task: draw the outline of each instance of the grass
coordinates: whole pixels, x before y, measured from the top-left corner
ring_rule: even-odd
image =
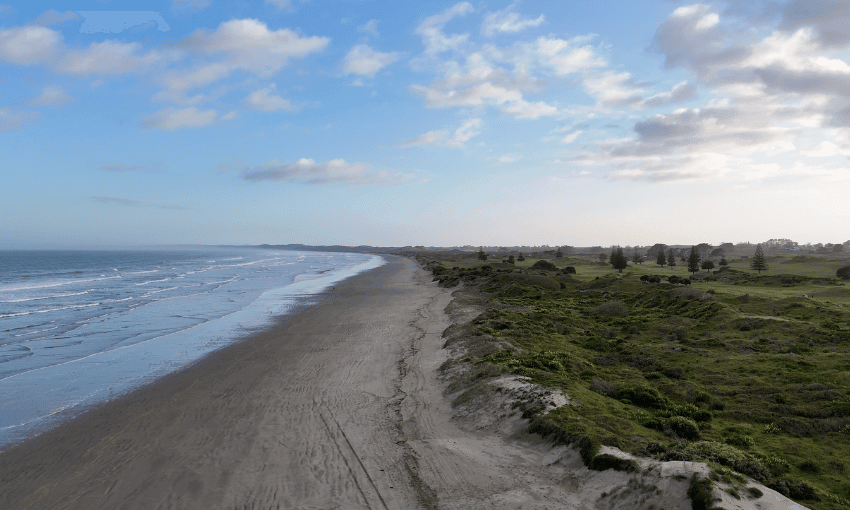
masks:
[[[574,266],[578,274],[530,270],[537,257],[512,265],[466,259],[441,261],[435,275],[449,286],[462,281],[485,292],[487,311],[476,318],[466,333],[472,340],[499,345],[470,361],[531,377],[536,384],[559,388],[571,396],[573,404],[552,411],[545,417],[568,437],[584,437],[634,453],[672,460],[709,460],[746,474],[802,500],[814,509],[847,508],[850,487],[850,284],[834,279],[836,269],[849,264],[847,259],[833,256],[768,257],[769,270],[760,275],[748,270],[747,258],[731,259],[729,270],[696,273],[689,287],[667,283],[668,275],[689,276],[683,263],[662,269],[654,264],[633,265],[620,274],[589,256],[549,259],[559,267]],[[662,283],[641,282],[644,274],[663,276]]]

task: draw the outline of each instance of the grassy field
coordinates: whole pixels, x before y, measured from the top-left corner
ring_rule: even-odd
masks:
[[[621,273],[589,256],[548,259],[558,270],[531,268],[537,257],[511,265],[496,261],[481,262],[473,258],[433,261],[429,265],[443,285],[452,286],[461,281],[484,292],[486,311],[472,322],[469,337],[478,347],[467,362],[531,377],[539,385],[561,388],[574,402],[537,419],[571,437],[582,437],[638,454],[668,460],[704,460],[715,464],[718,473],[739,471],[815,509],[850,508],[850,284],[835,279],[836,269],[850,264],[849,258],[829,256],[768,257],[769,270],[760,275],[750,270],[748,258],[730,258],[728,269],[694,274],[690,285],[668,283],[668,276],[688,277],[685,263],[663,268],[651,263],[632,265]],[[642,275],[662,275],[662,283],[642,282]],[[576,268],[576,275],[561,271],[566,265]],[[526,416],[535,416],[535,409],[526,409]]]

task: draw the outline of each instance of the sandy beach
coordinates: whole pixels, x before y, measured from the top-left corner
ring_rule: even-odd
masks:
[[[640,474],[587,470],[575,450],[552,445],[524,432],[525,420],[504,413],[510,402],[502,398],[469,409],[451,408],[437,369],[448,357],[442,334],[451,322],[445,311],[453,295],[431,281],[432,276],[411,259],[391,258],[386,265],[343,281],[320,298],[318,303],[285,318],[277,326],[210,355],[189,368],[112,403],[90,411],[51,432],[0,454],[0,509],[320,509],[495,508],[499,509],[596,508],[633,508],[639,501],[665,508],[691,508],[685,494],[688,474],[706,469],[689,462],[647,463]],[[799,508],[770,491],[758,508]],[[729,508],[752,508],[746,505],[724,500]]]

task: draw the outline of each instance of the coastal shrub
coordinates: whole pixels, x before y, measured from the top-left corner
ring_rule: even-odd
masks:
[[[590,389],[598,393],[608,396],[612,396],[616,393],[618,388],[616,384],[608,382],[595,378],[590,382]]]
[[[806,460],[802,461],[798,466],[801,471],[817,474],[821,472],[821,466],[816,462],[807,458]]]
[[[586,466],[590,464],[599,451],[601,444],[598,440],[592,439],[583,434],[570,433],[566,431],[550,419],[540,416],[536,416],[530,421],[528,429],[529,433],[536,433],[549,440],[556,445],[571,445],[577,448],[583,461]]]
[[[798,480],[784,479],[786,480],[779,480],[767,486],[785,496],[795,500],[803,500],[820,501],[820,500],[813,487],[802,481]]]
[[[613,469],[617,471],[629,472],[633,472],[637,471],[637,465],[635,461],[631,459],[623,459],[610,454],[599,454],[594,457],[587,466],[590,470],[603,471]]]
[[[531,269],[556,271],[557,267],[552,263],[548,261],[544,260],[537,260],[531,267]]]
[[[668,423],[673,432],[678,436],[685,439],[692,440],[699,439],[700,435],[699,428],[694,420],[681,416],[673,416]]]
[[[629,307],[622,301],[616,300],[614,301],[608,301],[590,309],[590,312],[595,314],[616,317],[621,317],[626,316],[629,312]]]
[[[694,403],[707,403],[711,401],[711,395],[701,390],[695,390],[692,397]]]
[[[662,395],[656,388],[643,386],[632,386],[619,389],[614,395],[616,399],[626,403],[630,403],[640,407],[647,408],[662,409],[666,407],[668,403],[668,399]]]
[[[568,274],[577,274],[576,271],[575,267],[571,266],[566,266],[562,271],[563,273]]]
[[[751,436],[740,434],[734,434],[724,439],[725,443],[736,447],[744,449],[748,449],[755,444],[754,440]]]
[[[687,495],[691,502],[692,510],[709,510],[713,508],[712,505],[716,499],[713,495],[713,485],[711,481],[703,478],[695,472],[692,476],[688,490]]]
[[[760,459],[761,464],[767,468],[773,476],[778,476],[787,472],[790,470],[790,464],[784,459],[774,456],[765,456]]]
[[[850,280],[850,266],[846,266],[837,270],[836,273],[837,278],[845,280]]]
[[[693,418],[696,422],[701,423],[706,423],[712,420],[713,416],[711,412],[706,410],[698,410],[693,414]]]
[[[757,499],[762,497],[764,495],[762,491],[756,487],[750,486],[745,489],[745,490],[748,496],[749,497],[753,499]]]
[[[699,301],[704,302],[713,300],[714,296],[710,294],[704,292],[698,289],[684,288],[677,288],[672,291],[674,296],[686,299]]]

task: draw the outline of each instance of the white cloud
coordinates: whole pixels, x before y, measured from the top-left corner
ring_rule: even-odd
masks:
[[[379,33],[377,27],[379,21],[375,19],[371,19],[365,24],[357,27],[357,31],[367,33],[375,37],[379,37]]]
[[[469,34],[464,34],[446,35],[442,31],[446,23],[456,16],[463,16],[474,11],[473,6],[468,2],[461,2],[447,9],[441,13],[427,18],[417,27],[416,33],[421,35],[425,46],[425,53],[434,56],[445,51],[458,49],[462,44],[468,40]]]
[[[64,13],[51,9],[44,12],[37,17],[33,24],[45,26],[51,26],[73,21],[82,21],[82,17],[77,13],[73,11],[68,11]]]
[[[463,148],[466,142],[476,136],[480,135],[483,122],[480,118],[474,118],[466,121],[459,127],[454,132],[451,136],[447,130],[430,131],[412,139],[397,143],[396,146],[403,147],[418,147],[431,145],[436,146],[442,146],[458,148]]]
[[[325,49],[331,41],[328,37],[303,37],[293,31],[285,28],[270,30],[265,23],[254,19],[234,19],[220,24],[216,30],[199,29],[179,42],[177,46],[193,53],[221,56],[221,60],[217,64],[223,66],[230,72],[236,69],[243,69],[264,76],[276,72],[286,65],[291,58],[301,58]]]
[[[396,145],[400,147],[412,147],[416,146],[439,145],[444,143],[448,136],[448,131],[430,131],[412,139],[397,143]]]
[[[577,138],[577,137],[583,133],[583,130],[577,130],[564,137],[561,141],[565,144],[569,144],[574,142]]]
[[[61,106],[74,101],[74,98],[65,93],[60,87],[52,86],[46,86],[40,95],[28,100],[27,104],[35,106]]]
[[[505,33],[516,33],[531,27],[536,27],[542,24],[546,20],[543,14],[534,19],[530,18],[523,18],[517,13],[513,11],[514,3],[505,9],[488,14],[485,18],[482,27],[482,32],[484,35],[491,36],[498,32]]]
[[[532,103],[524,100],[518,100],[505,105],[503,111],[518,118],[527,119],[537,119],[541,117],[557,115],[558,108],[541,101]]]
[[[345,183],[351,185],[380,184],[396,184],[408,181],[416,177],[411,174],[403,174],[383,171],[375,172],[363,163],[348,163],[342,159],[337,159],[324,163],[317,163],[313,159],[303,158],[294,163],[284,163],[274,160],[263,165],[242,171],[240,177],[246,180],[255,182],[268,181],[303,182],[309,184],[322,184]]]
[[[13,7],[7,4],[0,4],[0,15],[7,14],[13,12]]]
[[[213,123],[217,115],[216,110],[209,110],[201,111],[194,107],[182,108],[184,109],[168,108],[161,110],[146,118],[143,123],[143,127],[147,129],[151,129],[174,130],[184,128],[194,128],[207,126]]]
[[[56,58],[62,46],[62,36],[57,32],[49,28],[38,26],[26,26],[13,28],[6,30],[0,30],[0,61],[27,66],[47,63]]]
[[[401,58],[401,53],[395,52],[385,53],[377,51],[365,44],[360,44],[353,47],[344,58],[342,67],[344,74],[356,74],[373,78],[375,74],[383,68],[397,61]]]
[[[6,107],[0,109],[0,132],[8,132],[17,130],[24,126],[27,123],[38,118],[41,115],[37,112],[23,113],[13,113],[10,108]]]
[[[456,147],[463,147],[465,143],[474,137],[479,135],[481,133],[480,129],[483,124],[482,120],[479,118],[474,118],[463,123],[455,132],[453,137],[448,142],[449,145]]]
[[[271,93],[276,89],[274,83],[268,87],[256,91],[252,93],[247,97],[246,102],[251,108],[263,111],[292,110],[296,109],[289,101]]]
[[[696,88],[688,82],[684,81],[675,85],[670,91],[657,94],[648,98],[641,103],[641,107],[656,107],[683,101],[694,99],[697,97]]]
[[[93,43],[85,50],[69,50],[58,67],[63,71],[74,74],[127,74],[141,72],[160,60],[161,56],[154,52],[149,52],[144,55],[137,55],[138,51],[142,49],[142,45],[136,42],[132,43],[124,43],[112,40],[108,40],[100,43]]]
[[[500,157],[499,156],[498,161],[499,163],[506,164],[513,163],[520,160],[522,158],[518,156],[508,155],[504,155]]]
[[[584,83],[585,87],[589,94],[597,98],[602,105],[609,106],[624,106],[638,103],[641,99],[640,95],[645,91],[634,84],[634,79],[630,73],[626,72],[619,73],[611,72],[605,72],[600,74],[584,77]]]

